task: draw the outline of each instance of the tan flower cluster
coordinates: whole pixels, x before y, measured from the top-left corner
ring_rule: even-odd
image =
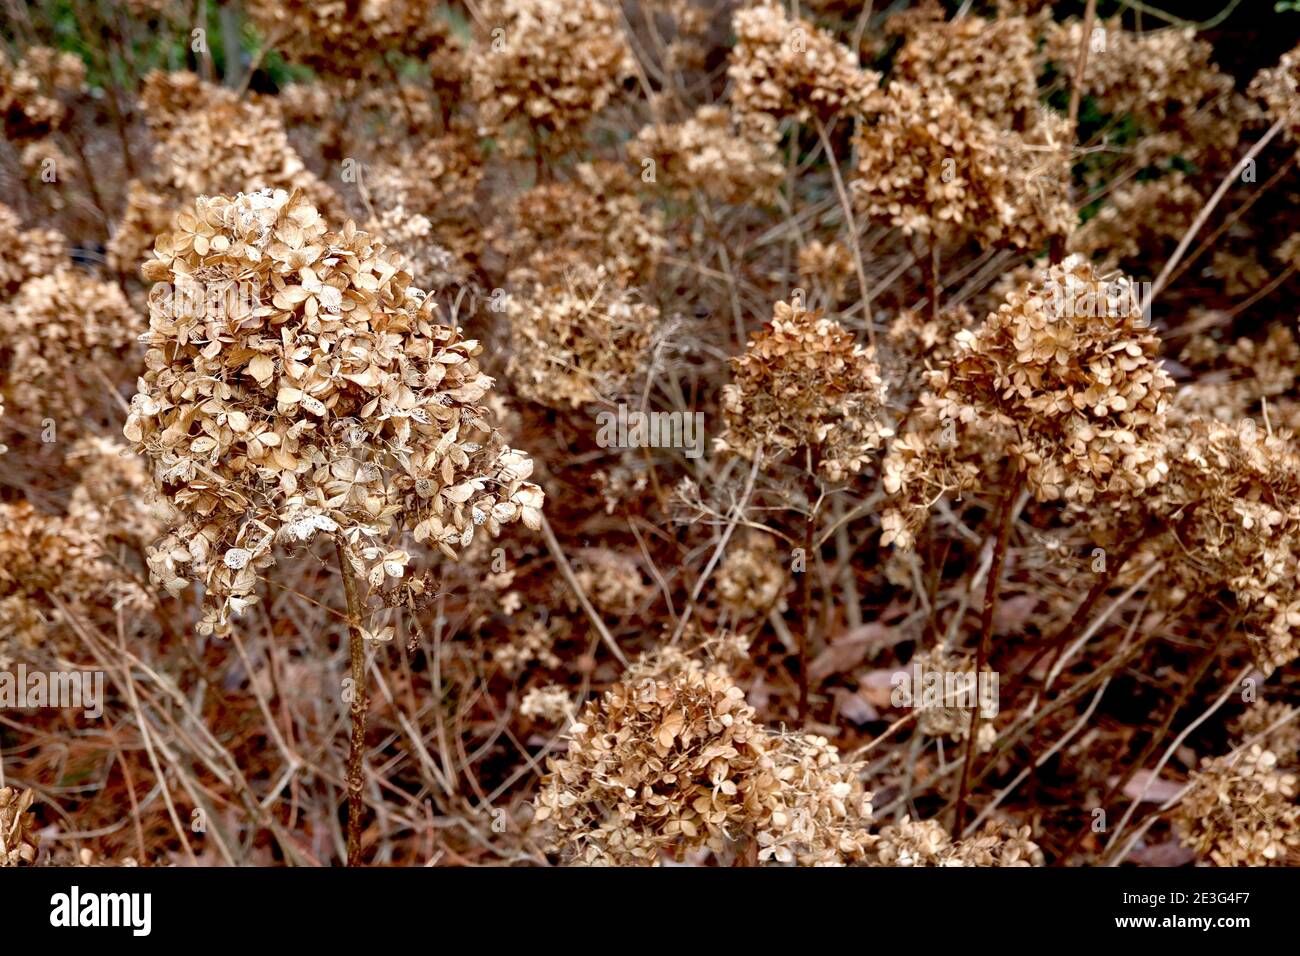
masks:
[[[1003,128],[973,113],[945,85],[923,85],[893,81],[869,100],[867,121],[859,123],[854,141],[859,161],[850,187],[856,204],[869,216],[881,218],[909,232],[948,241],[972,235],[990,243],[1007,243],[1022,249],[1037,249],[1052,236],[1067,235],[1075,223],[1075,210],[1069,200],[1070,164],[1068,122],[1046,109],[1036,109],[1023,132]]]
[[[56,654],[61,648],[54,642],[56,622],[61,619],[60,605],[81,610],[90,606],[109,607],[120,600],[138,608],[147,604],[145,594],[105,559],[99,542],[74,517],[44,514],[35,510],[27,501],[0,502],[0,667],[19,657],[30,660],[32,654]]]
[[[273,545],[303,543],[319,531],[341,534],[372,565],[366,573],[373,586],[402,574],[407,554],[386,547],[387,532],[396,525],[453,557],[482,527],[494,536],[504,524],[521,519],[531,528],[539,527],[542,490],[528,481],[532,460],[504,445],[479,404],[493,383],[478,367],[479,344],[439,321],[436,304],[387,258],[384,248],[349,222],[335,233],[302,195],[268,190],[236,197],[201,198],[177,219],[177,231],[159,237],[144,277],[204,291],[199,309],[187,295],[152,298],[145,367],[124,432],[151,459],[156,480],[187,520],[151,554],[151,571],[175,592],[193,575],[205,581],[210,597],[202,629],[228,627],[230,615],[253,603],[257,572],[272,562]]]
[[[905,817],[880,829],[876,849],[879,865],[904,867],[999,866],[1043,866],[1043,854],[1032,838],[1032,828],[993,821],[987,823],[983,831],[965,840],[954,842],[946,829],[935,820],[915,820]]]
[[[0,304],[10,299],[27,280],[45,275],[68,260],[66,239],[57,231],[52,229],[23,230],[20,218],[7,206],[0,202]]]
[[[532,665],[551,670],[560,668],[562,663],[553,650],[553,643],[567,631],[567,623],[561,618],[546,619],[539,616],[529,618],[516,627],[512,627],[508,641],[493,650],[493,659],[508,676],[517,676]]]
[[[945,495],[958,497],[981,486],[1005,458],[1007,445],[1014,439],[1014,430],[1007,421],[979,419],[976,427],[967,427],[962,421],[977,421],[973,408],[967,415],[959,404],[927,392],[920,395],[909,414],[905,429],[891,444],[882,464],[882,483],[888,498],[881,516],[882,546],[891,545],[903,552],[912,551],[935,503]]]
[[[628,145],[629,156],[643,170],[647,159],[652,161],[656,182],[682,194],[698,190],[722,203],[769,202],[784,172],[775,152],[775,131],[758,137],[740,135],[733,128],[733,120],[729,110],[716,106],[702,106],[683,123],[647,125]]]
[[[0,788],[0,868],[34,864],[38,853],[39,837],[30,808],[34,800],[34,793],[29,789],[21,792],[11,787]]]
[[[835,866],[855,862],[866,862],[876,840],[867,830],[871,823],[871,794],[864,791],[860,778],[862,765],[842,761],[839,752],[825,737],[801,733],[772,734],[767,758],[771,766],[759,775],[758,791],[769,793],[756,837],[759,861],[806,866]],[[774,787],[767,782],[769,777],[775,781]]]
[[[131,380],[138,368],[137,340],[144,327],[143,318],[130,306],[117,284],[102,282],[69,264],[27,281],[10,301],[0,306],[0,385],[10,405],[10,415],[20,410],[26,419],[39,423],[49,417],[64,434],[72,434],[92,421],[111,421],[119,414],[117,399],[112,393],[113,383]]]
[[[596,609],[605,619],[626,617],[634,613],[651,594],[652,589],[639,564],[631,555],[608,548],[583,548],[575,557],[575,577],[583,591]],[[571,589],[566,587],[565,595],[571,610],[576,611],[581,608]]]
[[[990,19],[970,15],[947,21],[943,10],[936,2],[889,16],[885,23],[885,33],[904,37],[903,44],[893,56],[892,78],[927,89],[946,88],[958,96],[963,106],[979,117],[991,121],[1005,131],[1021,129],[1037,112],[1036,22],[1022,16],[1005,15]]]
[[[577,266],[572,274],[553,285],[536,281],[511,294],[507,302],[511,347],[508,372],[519,394],[529,400],[554,408],[576,407],[593,401],[610,401],[630,392],[636,377],[642,373],[650,343],[661,318],[658,310],[601,267]]]
[[[728,76],[732,86],[731,101],[742,126],[755,136],[770,135],[779,121],[789,116],[807,124],[815,119],[825,123],[841,112],[856,114],[865,108],[869,94],[878,84],[880,75],[862,68],[855,53],[837,41],[832,34],[803,19],[792,19],[775,0],[762,0],[752,6],[737,9],[731,22],[737,41],[730,54]]]
[[[963,426],[982,427],[984,420],[999,419],[1016,424],[1021,437],[1011,448],[1025,469],[1029,488],[1039,500],[1063,499],[1088,505],[1095,497],[1136,495],[1160,483],[1166,475],[1165,410],[1173,382],[1158,360],[1159,340],[1147,325],[1126,279],[1104,280],[1083,258],[1073,255],[1009,297],[979,328],[957,333],[955,353],[935,377],[934,392],[954,404],[946,416]]]
[[[201,194],[232,194],[269,188],[302,191],[326,216],[340,216],[343,206],[332,189],[308,170],[287,138],[276,99],[241,100],[233,91],[205,83],[192,73],[153,71],[146,77],[140,99],[154,140],[154,168],[143,181],[129,184],[127,208],[109,243],[110,260],[123,274],[135,274],[158,233],[171,226],[172,217]]]
[[[641,284],[651,279],[665,244],[662,212],[643,209],[636,193],[637,181],[621,163],[598,162],[577,164],[574,180],[539,185],[515,197],[507,216],[490,231],[489,241],[499,247],[510,263],[513,283],[534,279],[551,284],[584,267],[599,264],[624,283]]]
[[[1137,166],[1153,165],[1180,154],[1189,159],[1201,156],[1230,157],[1238,141],[1242,115],[1249,112],[1244,101],[1233,92],[1233,77],[1220,71],[1212,59],[1212,45],[1198,37],[1191,27],[1132,32],[1124,30],[1118,20],[1097,22],[1088,41],[1090,48],[1081,89],[1083,94],[1094,99],[1102,113],[1131,117],[1141,131],[1135,142]],[[1060,23],[1051,23],[1039,52],[1040,62],[1053,64],[1067,87],[1073,82],[1078,63],[1078,52],[1084,39],[1082,21],[1073,19]]]
[[[98,542],[121,541],[141,549],[155,542],[179,517],[171,505],[161,498],[143,461],[120,441],[97,436],[87,436],[76,441],[67,458],[81,478],[68,501],[68,516],[74,526],[88,533]]]
[[[1284,132],[1291,141],[1300,145],[1300,63],[1300,45],[1282,55],[1276,67],[1261,70],[1252,81],[1248,90],[1250,95],[1263,101],[1269,117],[1275,121],[1285,119]]]
[[[1178,543],[1171,562],[1178,581],[1192,594],[1228,588],[1246,615],[1244,625],[1260,666],[1268,672],[1300,657],[1300,456],[1289,433],[1272,435],[1248,418],[1238,423],[1194,420],[1170,436],[1169,477],[1150,507],[1175,527]]]
[[[568,689],[560,685],[548,685],[540,687],[531,687],[520,702],[519,712],[522,717],[534,719],[548,724],[564,724],[574,716],[575,710],[574,703]]]
[[[814,465],[829,481],[841,481],[864,470],[874,453],[892,433],[884,419],[885,386],[871,352],[856,343],[853,335],[832,319],[805,310],[799,303],[776,302],[772,320],[750,340],[745,353],[732,359],[733,382],[723,388],[722,403],[726,427],[716,446],[751,460],[760,453],[777,458],[805,449],[812,453]]]
[[[0,117],[6,137],[14,143],[28,142],[45,138],[63,125],[68,111],[62,97],[80,92],[85,85],[85,65],[77,55],[34,45],[26,50],[21,60],[14,64],[4,50],[0,50]]]
[[[1228,422],[1244,418],[1264,399],[1285,396],[1294,389],[1300,369],[1300,345],[1294,333],[1286,325],[1271,325],[1264,340],[1243,338],[1224,346],[1208,336],[1193,337],[1181,354],[1182,360],[1200,366],[1201,377],[1183,384],[1176,393],[1170,409],[1170,423],[1185,424],[1198,417]],[[1270,417],[1275,425],[1285,419],[1274,416],[1275,406],[1269,402]]]
[[[475,193],[484,174],[475,152],[463,136],[452,135],[424,141],[419,150],[403,150],[366,166],[364,181],[375,215],[366,229],[387,239],[393,252],[404,257],[404,265],[433,291],[465,282],[482,249],[481,231],[473,210]]]
[[[841,300],[854,269],[852,253],[843,242],[824,243],[820,240],[812,240],[798,252],[797,269],[801,277],[825,290],[832,300]]]
[[[928,700],[924,687],[912,687],[913,699],[911,706],[918,712],[917,726],[921,733],[931,737],[944,737],[961,743],[969,738],[971,712],[968,707],[948,706],[954,702],[942,700],[948,689],[948,676],[974,674],[974,662],[969,658],[950,652],[942,645],[938,645],[917,653],[907,667],[909,672],[918,666],[922,674],[934,673],[946,682],[938,687],[939,699],[935,701]],[[994,715],[986,712],[980,726],[978,737],[979,753],[988,752],[996,740],[997,731],[991,719]]]
[[[1248,706],[1237,718],[1230,722],[1229,728],[1234,738],[1246,742],[1261,734],[1260,743],[1262,747],[1279,755],[1279,768],[1286,770],[1300,770],[1300,721],[1291,716],[1294,708],[1280,701],[1259,701]]]
[[[1297,774],[1279,769],[1279,757],[1272,751],[1255,744],[1242,753],[1206,761],[1191,777],[1192,786],[1174,810],[1174,824],[1184,844],[1219,866],[1246,866],[1295,865],[1300,858],[1300,804],[1296,801]]]
[[[275,47],[289,59],[310,67],[317,75],[333,79],[367,77],[380,72],[376,59],[388,53],[424,60],[448,43],[450,24],[439,13],[442,0],[364,0],[360,2],[319,2],[315,0],[246,0],[245,11],[265,38],[275,40]]]
[[[332,190],[309,171],[288,141],[275,99],[241,100],[233,91],[206,83],[190,72],[153,72],[146,78],[141,98],[155,139],[158,184],[178,190],[186,203],[201,193],[232,193],[266,188],[301,189],[316,206],[333,211],[338,201]]]
[[[1173,251],[1165,245],[1180,240],[1204,203],[1204,198],[1182,172],[1176,171],[1160,178],[1128,182],[1115,189],[1095,216],[1072,234],[1068,249],[1097,260],[1099,269],[1116,269],[1122,262],[1161,256]]]
[[[634,61],[622,31],[618,10],[612,0],[493,0],[482,9],[488,32],[469,53],[472,98],[478,103],[481,133],[504,139],[507,145],[517,150],[527,141],[522,132],[529,131],[534,148],[557,156],[581,141],[588,121],[603,109],[618,91],[620,82],[632,73]]]
[[[716,588],[720,603],[739,619],[751,619],[772,609],[782,610],[784,605],[778,602],[790,579],[775,538],[771,535],[751,530],[728,549],[716,575]]]
[[[535,822],[549,826],[555,849],[574,862],[590,865],[655,865],[664,853],[706,849],[720,855],[745,837],[756,841],[760,860],[809,864],[846,862],[863,858],[869,847],[870,802],[858,779],[859,767],[845,764],[823,738],[774,734],[757,724],[741,690],[723,673],[679,661],[676,667],[653,660],[632,671],[598,700],[589,703],[571,729],[567,755],[548,760],[548,772],[535,803]]]

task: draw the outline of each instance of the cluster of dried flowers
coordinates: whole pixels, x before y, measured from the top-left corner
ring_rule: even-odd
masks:
[[[202,629],[228,628],[230,616],[254,602],[258,571],[272,564],[275,544],[300,545],[322,530],[348,541],[350,558],[374,585],[405,573],[407,553],[387,546],[391,528],[406,530],[451,556],[472,541],[479,526],[492,534],[516,519],[537,527],[543,492],[529,481],[531,459],[505,445],[478,405],[492,384],[475,362],[481,346],[439,320],[435,303],[386,257],[384,248],[350,222],[335,233],[302,194],[268,190],[232,198],[200,199],[177,219],[178,231],[160,236],[144,277],[176,287],[197,283],[220,308],[193,308],[184,296],[152,297],[145,369],[124,432],[150,458],[157,481],[185,517],[185,523],[150,553],[151,571],[173,592],[194,576],[205,581],[209,597]]]
[[[1192,775],[1188,792],[1176,806],[1173,819],[1184,843],[1218,866],[1263,866],[1294,865],[1300,855],[1300,804],[1297,800],[1296,748],[1274,750],[1276,739],[1241,747],[1232,754],[1207,760]]]
[[[775,0],[766,0],[736,11],[731,22],[737,41],[731,52],[727,75],[732,83],[731,102],[741,125],[754,138],[772,134],[778,121],[791,116],[801,122],[828,122],[840,113],[860,113],[879,80],[879,74],[863,69],[853,51],[836,40],[832,34],[803,19],[792,19]]]
[[[941,415],[962,427],[993,419],[1014,425],[1018,438],[1010,449],[1024,469],[1028,485],[1038,499],[1088,503],[1098,496],[1137,495],[1159,484],[1168,472],[1164,435],[1166,406],[1173,382],[1158,360],[1159,340],[1148,324],[1127,280],[1104,278],[1079,257],[1070,257],[1009,298],[976,329],[957,332],[953,357],[935,374],[932,389],[944,402]]]
[[[0,788],[0,867],[11,867],[34,864],[39,846],[39,838],[30,809],[35,797],[32,790],[19,791],[11,787]]]
[[[760,861],[830,865],[863,860],[870,849],[871,796],[862,790],[856,765],[845,764],[824,737],[775,733],[758,724],[742,690],[723,672],[673,655],[641,661],[597,701],[590,702],[570,728],[567,754],[548,761],[548,775],[535,802],[534,823],[547,825],[557,849],[583,865],[656,865],[666,852],[680,857],[694,852],[735,853],[740,841],[753,841]]]
[[[1269,672],[1300,657],[1300,458],[1290,433],[1270,434],[1249,418],[1230,423],[1194,419],[1170,436],[1169,477],[1150,506],[1174,529],[1179,545],[1171,563],[1184,593],[1199,594],[1220,586],[1230,589],[1244,615],[1242,624],[1261,666]]]
[[[703,106],[682,123],[648,125],[628,145],[629,154],[640,167],[654,171],[655,182],[684,195],[697,189],[722,203],[762,202],[769,200],[784,171],[776,158],[774,136],[748,137],[738,132],[730,112],[719,106]]]
[[[608,0],[494,0],[484,8],[483,21],[490,27],[471,50],[467,68],[483,134],[500,138],[515,150],[530,145],[539,153],[562,154],[579,142],[589,121],[606,107],[617,93],[624,78],[631,75],[634,61],[621,28],[617,7]]]
[[[174,641],[173,618],[219,635],[271,586],[277,600],[244,621],[251,640],[317,641],[281,604],[319,586],[319,533],[370,586],[368,621],[348,588],[351,651],[428,653],[433,667],[393,669],[368,740],[437,740],[438,761],[399,746],[382,765],[394,788],[431,793],[439,815],[461,813],[425,775],[454,769],[533,815],[533,828],[478,840],[478,823],[436,828],[462,854],[592,864],[1015,866],[1101,858],[1059,839],[1078,808],[1059,795],[1105,787],[1098,753],[1130,756],[1207,696],[1192,676],[1257,666],[1280,697],[1300,651],[1300,339],[1266,311],[1293,290],[1300,252],[1295,175],[1282,161],[1300,138],[1300,49],[1240,87],[1212,63],[1207,33],[1070,19],[1040,0],[877,9],[838,0],[701,4],[696,0],[248,1],[221,9],[255,29],[178,63],[123,41],[84,58],[40,46],[0,54],[0,181],[29,187],[0,210],[0,407],[12,451],[0,464],[0,663],[81,658],[125,626],[149,672],[184,684],[197,672],[233,712],[258,674],[209,674],[228,645]],[[1189,781],[1172,819],[1151,815],[1148,832],[1218,865],[1297,862],[1296,712],[1282,703],[1253,709],[1225,755],[1208,723],[1169,757]],[[987,650],[992,671],[1021,667],[1003,719],[921,697],[907,721],[883,685],[895,665],[966,674]],[[583,405],[703,412],[717,453],[698,459],[671,447],[609,448]],[[1144,681],[1134,733],[1085,719],[1073,693],[1115,663]],[[0,865],[34,862],[32,792],[0,788]],[[305,846],[337,824],[336,783],[311,789],[290,837]],[[513,521],[539,529],[543,494],[518,438],[558,507],[541,542],[492,541]],[[1287,134],[1259,156],[1261,183],[1236,169],[1240,147],[1273,121]],[[163,34],[193,18],[160,0],[121,4]],[[1134,280],[1167,268],[1155,333]],[[1058,753],[1050,788],[1024,783],[1020,760]],[[954,826],[947,815],[965,754],[978,775]],[[1025,725],[1019,703],[1055,691],[1065,707]],[[50,766],[38,745],[12,754],[24,784]],[[436,736],[393,714],[408,697],[438,721]],[[255,755],[250,790],[282,777],[274,756]],[[59,178],[36,187],[35,170],[53,157]],[[181,600],[146,592],[145,572]],[[412,572],[436,551],[442,574]],[[1088,726],[1066,750],[1053,735]],[[36,447],[44,418],[61,433]],[[408,861],[428,851],[393,839]],[[1183,666],[1204,645],[1206,670]]]
[[[810,454],[814,469],[834,483],[862,472],[892,432],[884,416],[885,384],[870,350],[857,343],[853,335],[833,319],[808,311],[796,301],[775,303],[772,320],[751,339],[744,354],[732,359],[733,381],[723,389],[722,406],[727,427],[717,441],[717,450],[735,453],[750,460],[760,456],[776,459],[802,453]]]
[[[115,390],[117,383],[129,380],[139,358],[137,340],[145,324],[116,284],[101,281],[69,264],[27,280],[8,302],[0,303],[0,389],[13,409],[21,409],[36,429],[47,419],[70,434],[86,426],[104,405],[100,397]]]

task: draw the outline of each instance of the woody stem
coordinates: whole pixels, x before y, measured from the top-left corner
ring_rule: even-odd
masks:
[[[348,798],[347,863],[349,867],[361,865],[361,846],[366,715],[368,707],[366,692],[364,642],[361,626],[361,607],[354,573],[347,560],[342,539],[336,535],[335,540],[337,559],[346,597],[353,698],[351,704],[351,732],[347,779]]]
[[[981,630],[974,670],[977,682],[986,663],[998,596],[999,585],[1017,500],[1024,483],[1023,473],[1017,465],[1012,464],[1013,471],[1001,506],[998,534],[987,578],[981,620]],[[953,838],[960,839],[963,830],[970,775],[975,756],[982,715],[978,701],[971,709],[965,756],[954,817]]]

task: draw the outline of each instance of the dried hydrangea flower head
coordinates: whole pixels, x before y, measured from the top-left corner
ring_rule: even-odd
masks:
[[[922,676],[922,685],[912,687],[913,700],[911,705],[917,712],[917,727],[920,732],[931,737],[945,737],[957,743],[969,739],[971,707],[958,705],[958,701],[948,697],[949,690],[955,694],[974,693],[979,689],[974,687],[968,689],[944,682],[949,676],[974,674],[974,661],[952,652],[940,644],[916,653],[907,666],[909,673],[917,668]],[[997,730],[992,721],[995,714],[985,712],[979,731],[979,753],[988,752],[996,740]],[[932,696],[926,691],[927,674],[939,677],[940,682]],[[993,673],[986,669],[981,675]]]
[[[755,828],[759,862],[816,866],[837,866],[866,862],[877,840],[868,830],[872,822],[872,794],[864,790],[861,780],[863,764],[843,761],[838,751],[826,738],[810,733],[771,733],[766,764],[760,771],[754,788],[762,797],[764,814]]]
[[[28,279],[47,274],[68,260],[66,239],[58,231],[51,229],[24,230],[18,216],[7,206],[0,202],[0,303],[10,299]]]
[[[696,189],[722,203],[769,202],[783,174],[782,166],[776,158],[775,131],[759,137],[744,136],[735,130],[731,113],[719,106],[702,106],[685,122],[674,124],[652,124],[644,127],[628,145],[629,157],[641,168],[646,168],[646,160],[652,160],[656,182],[679,193],[687,194]]]
[[[123,441],[92,435],[77,440],[68,456],[68,463],[76,469],[80,480],[68,500],[68,517],[76,527],[85,531],[106,547],[112,542],[122,542],[141,550],[157,541],[180,518],[174,508],[158,494],[155,484],[143,461]]]
[[[971,112],[945,85],[924,86],[895,80],[871,97],[866,109],[868,119],[858,124],[854,141],[858,162],[850,188],[857,206],[867,215],[888,221],[908,232],[948,242],[971,236],[990,243],[1006,243],[1022,249],[1037,249],[1052,236],[1067,235],[1077,218],[1069,198],[1070,140],[1065,119],[1040,108],[1032,112],[1033,121],[1022,131],[1003,128]]]
[[[840,481],[861,472],[892,432],[882,419],[886,388],[871,352],[856,342],[853,335],[834,320],[804,309],[798,301],[775,304],[773,319],[751,338],[743,355],[732,359],[733,381],[723,389],[722,402],[726,428],[716,443],[719,450],[733,452],[751,460],[760,452],[778,458],[806,449],[813,454],[815,467],[830,481]]]
[[[127,206],[108,244],[110,263],[125,276],[134,277],[149,254],[156,235],[173,228],[172,218],[202,194],[233,194],[264,189],[301,190],[325,216],[341,216],[343,205],[331,187],[310,172],[288,140],[277,97],[242,99],[233,91],[205,82],[193,73],[152,71],[144,80],[140,101],[154,142],[152,170],[143,179],[129,183]]]
[[[178,230],[159,237],[143,276],[162,283],[152,295],[146,366],[124,432],[152,461],[155,479],[187,520],[151,553],[151,570],[175,592],[192,576],[204,580],[210,597],[202,629],[228,627],[230,615],[253,602],[257,571],[272,563],[274,543],[303,543],[319,531],[339,534],[368,561],[371,585],[402,575],[407,553],[388,547],[390,531],[401,528],[453,557],[482,528],[494,535],[509,521],[539,527],[542,491],[529,481],[532,460],[504,445],[479,404],[492,384],[475,360],[482,346],[439,321],[436,304],[390,261],[383,247],[349,222],[334,232],[301,194],[270,190],[234,197],[201,198],[177,219]],[[200,297],[166,293],[199,288]]]
[[[1297,801],[1297,774],[1280,769],[1278,755],[1256,744],[1243,752],[1206,761],[1192,776],[1190,789],[1174,810],[1174,825],[1184,844],[1219,866],[1263,866],[1294,865],[1300,857],[1300,805]]]
[[[38,423],[49,418],[68,435],[96,424],[117,424],[120,406],[110,391],[112,383],[130,379],[138,367],[139,353],[137,340],[144,327],[143,318],[131,307],[117,284],[102,282],[70,264],[58,266],[50,273],[29,279],[9,302],[0,305],[0,386],[11,405],[11,415],[21,408],[24,418]]]
[[[525,285],[535,280],[554,285],[576,270],[598,264],[629,285],[645,284],[653,275],[665,244],[662,212],[643,209],[636,192],[638,182],[622,163],[598,162],[577,164],[572,181],[544,183],[515,196],[508,214],[489,231],[489,242],[500,248],[510,264],[510,282]]]
[[[362,2],[317,2],[313,0],[249,0],[244,9],[265,38],[274,38],[277,48],[290,60],[309,66],[316,74],[329,80],[371,78],[384,72],[380,64],[382,55],[389,54],[423,60],[435,55],[450,42],[450,23],[440,15],[442,0],[366,0]]]
[[[566,756],[548,760],[548,772],[535,803],[535,822],[548,826],[555,849],[579,864],[655,865],[663,854],[707,849],[718,855],[735,848],[735,840],[745,837],[757,843],[760,859],[802,863],[843,862],[863,857],[869,845],[870,797],[861,788],[858,765],[845,764],[823,738],[774,734],[757,724],[741,690],[725,674],[676,653],[642,660],[599,700],[590,702],[572,727]]]
[[[775,609],[779,612],[784,609],[784,602],[779,603],[782,593],[790,582],[790,577],[775,539],[772,535],[751,530],[728,548],[715,578],[715,584],[720,604],[739,619],[751,619]]]
[[[580,266],[558,284],[530,283],[508,297],[507,306],[511,345],[509,375],[521,397],[554,408],[574,408],[593,401],[612,401],[631,392],[636,378],[643,373],[645,361],[661,315],[656,307],[643,301],[603,267]]]
[[[465,284],[480,255],[483,235],[473,208],[475,193],[484,175],[476,148],[461,134],[451,134],[423,141],[419,149],[400,148],[367,165],[364,178],[375,215],[366,225],[367,231],[384,236],[392,253],[401,255],[405,267],[432,291]]]
[[[1178,544],[1170,556],[1174,578],[1189,593],[1206,593],[1228,588],[1245,614],[1244,625],[1259,665],[1268,673],[1300,656],[1300,457],[1289,434],[1271,434],[1248,419],[1234,423],[1194,420],[1171,435],[1170,475],[1149,507],[1175,527]]]
[[[1034,119],[1038,104],[1035,22],[1023,16],[1001,15],[991,19],[970,15],[946,21],[943,8],[934,2],[891,15],[885,22],[885,34],[902,36],[903,44],[893,56],[891,78],[923,87],[948,87],[968,110],[1008,131],[1022,129]]]
[[[1183,236],[1197,214],[1203,207],[1205,199],[1180,170],[1161,177],[1125,183],[1114,190],[1096,214],[1070,236],[1068,249],[1096,260],[1099,269],[1110,271],[1126,261],[1157,261],[1171,253],[1173,245]]]
[[[854,267],[851,252],[844,243],[836,241],[828,244],[814,239],[800,250],[797,259],[797,267],[800,277],[821,287],[835,301],[842,298]]]
[[[792,19],[775,0],[766,0],[735,11],[731,25],[738,41],[731,51],[728,75],[732,85],[731,101],[741,123],[755,137],[772,133],[780,120],[790,116],[806,124],[816,119],[825,123],[840,113],[860,113],[878,83],[880,75],[862,68],[854,52],[837,41],[830,33],[803,19]]]
[[[957,333],[954,354],[935,378],[934,392],[953,403],[948,417],[965,427],[980,428],[985,418],[1013,422],[1021,439],[1011,447],[1026,473],[1027,485],[1039,500],[1063,499],[1087,504],[1098,496],[1135,496],[1160,483],[1168,470],[1165,441],[1165,410],[1173,382],[1158,359],[1159,340],[1149,327],[1126,279],[1104,280],[1081,258],[1073,255],[1009,297],[980,327]]]
[[[618,684],[588,705],[571,728],[567,754],[548,760],[548,773],[536,800],[535,822],[551,825],[557,846],[577,862],[587,864],[654,865],[664,851],[706,847],[719,854],[726,849],[731,833],[741,829],[756,810],[746,784],[756,776],[768,740],[739,688],[721,674],[686,668],[669,678],[642,677]]]
[[[34,792],[29,789],[21,792],[11,787],[0,788],[0,867],[14,867],[34,864],[38,854],[39,836],[30,808],[34,800]]]
[[[63,606],[83,613],[93,607],[109,608],[119,603],[128,608],[148,607],[148,596],[116,566],[105,557],[101,542],[74,517],[44,514],[22,499],[14,502],[0,502],[0,666],[6,666],[16,658],[32,660],[33,655],[55,656],[68,650],[57,641]]]
[[[521,150],[531,136],[534,148],[558,156],[582,140],[588,121],[606,107],[633,68],[633,57],[622,31],[618,9],[612,0],[493,0],[483,8],[483,20],[489,31],[470,52],[471,92],[478,106],[482,134],[501,138],[514,150]]]
[[[1275,121],[1284,120],[1286,124],[1284,128],[1285,135],[1294,143],[1300,145],[1300,102],[1300,45],[1282,55],[1276,67],[1262,69],[1252,81],[1248,91],[1250,95],[1263,101],[1268,116]]]
[[[914,820],[907,815],[896,823],[889,824],[881,829],[876,846],[876,863],[885,866],[922,867],[978,866],[1044,866],[1044,855],[1032,838],[1032,828],[990,820],[981,832],[963,840],[954,842],[947,829],[935,820]]]
[[[961,405],[927,392],[920,396],[908,415],[906,427],[891,443],[882,464],[882,484],[888,496],[881,518],[883,547],[891,545],[903,552],[913,549],[935,503],[946,495],[958,498],[982,485],[989,474],[995,474],[1006,456],[1005,450],[1015,437],[1011,423],[981,418],[978,428],[962,428],[959,423],[963,416]]]
[[[1094,51],[1088,56],[1080,92],[1093,99],[1101,113],[1130,117],[1140,131],[1134,142],[1134,160],[1139,167],[1156,165],[1178,155],[1201,162],[1230,159],[1238,141],[1242,115],[1250,112],[1247,104],[1234,91],[1233,77],[1220,71],[1212,59],[1213,47],[1189,27],[1132,32],[1124,30],[1119,20],[1096,22],[1088,41]],[[1052,63],[1067,87],[1073,83],[1079,60],[1078,52],[1084,40],[1082,21],[1072,19],[1057,24],[1051,21],[1039,54],[1041,64]]]
[[[67,118],[66,96],[81,92],[85,84],[85,65],[77,55],[41,46],[27,48],[20,62],[12,63],[6,51],[0,49],[0,117],[6,138],[15,144],[44,139],[62,126]]]

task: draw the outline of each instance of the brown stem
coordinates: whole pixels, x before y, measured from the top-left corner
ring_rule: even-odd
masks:
[[[814,521],[810,512],[806,522],[805,545],[805,565],[802,586],[802,595],[803,627],[799,630],[798,645],[799,660],[798,673],[799,703],[798,716],[802,722],[806,717],[808,710],[808,654],[809,632],[813,622],[813,614],[811,592],[811,580],[812,570],[810,565],[813,542]]]
[[[1096,0],[1087,0],[1081,40],[1075,67],[1075,73],[1072,83],[1068,112],[1069,122],[1072,128],[1076,126],[1084,77],[1088,63],[1090,40],[1095,16]]]
[[[930,317],[931,321],[937,321],[939,317],[940,276],[939,263],[939,249],[934,237],[931,237],[929,250],[928,277],[927,281],[929,295]]]
[[[998,535],[987,580],[981,619],[981,633],[976,655],[974,672],[977,682],[986,662],[998,597],[999,585],[1016,504],[1025,479],[1018,466],[1013,463],[1014,470],[1001,506]],[[954,817],[953,838],[960,839],[963,830],[970,775],[977,747],[977,741],[983,713],[977,700],[972,707],[964,762]]]
[[[820,456],[810,450],[807,466],[806,489],[808,508],[805,524],[804,557],[805,564],[803,574],[801,607],[803,619],[798,638],[799,668],[798,678],[799,696],[798,716],[800,721],[806,720],[808,710],[809,687],[808,683],[809,649],[815,617],[812,601],[812,580],[815,543],[816,509],[819,493],[816,471]]]
[[[335,536],[337,558],[346,596],[353,697],[351,708],[351,732],[347,780],[349,808],[347,838],[347,866],[361,866],[361,846],[366,713],[367,708],[364,641],[361,628],[362,613],[354,573],[347,559],[342,538]]]

